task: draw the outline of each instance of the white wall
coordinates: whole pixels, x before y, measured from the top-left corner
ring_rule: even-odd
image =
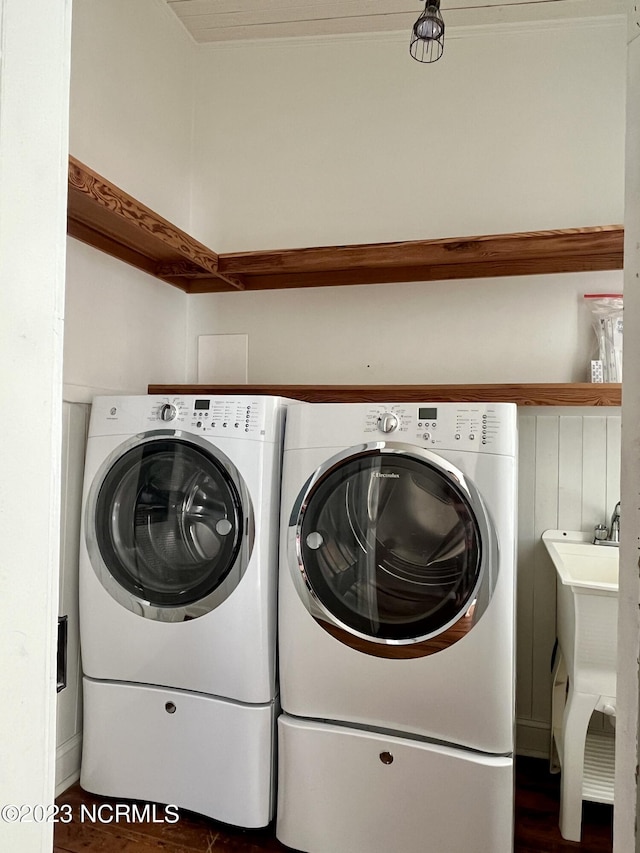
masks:
[[[413,61],[408,54],[408,34],[226,46],[204,46],[198,51],[196,69],[197,101],[195,147],[194,227],[200,239],[220,252],[489,234],[526,230],[620,223],[623,213],[625,38],[623,18],[576,23],[449,30],[443,59],[430,67]]]
[[[75,4],[73,15],[71,82],[70,153],[184,230],[190,229],[191,154],[193,114],[192,81],[193,45],[173,15],[160,0],[82,0]],[[170,381],[184,381],[185,361],[186,297],[183,293],[73,240],[69,240],[65,340],[65,396],[72,400],[90,400],[94,392],[146,393],[147,383],[170,377]]]
[[[65,368],[65,400],[89,403],[95,393],[145,393],[150,382],[184,381],[185,368],[186,297],[182,292],[70,238],[67,256],[67,291],[64,346]]]
[[[54,794],[55,682],[55,631],[58,590],[58,528],[60,513],[60,463],[65,224],[69,58],[70,44],[70,4],[65,0],[0,0],[0,385],[7,410],[0,453],[0,537],[3,545],[0,560],[0,670],[5,688],[0,711],[0,804],[50,804]],[[20,822],[9,809],[0,825],[0,849],[29,853],[52,850],[52,823]]]
[[[197,381],[197,341],[198,335],[248,333],[248,382],[253,383],[288,383],[397,384],[588,381],[588,368],[595,339],[591,326],[591,313],[582,296],[586,292],[618,292],[622,286],[622,272],[609,272],[426,283],[412,283],[189,296],[189,381]]]
[[[78,0],[73,8],[70,150],[75,157],[184,230],[190,227],[191,144],[193,127],[192,90],[194,46],[182,27],[162,0]]]

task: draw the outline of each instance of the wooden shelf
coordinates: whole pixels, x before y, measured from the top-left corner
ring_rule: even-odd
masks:
[[[226,274],[239,277],[248,290],[420,281],[424,282],[444,280],[621,269],[623,253],[623,229],[619,225],[593,228],[571,229],[445,239],[245,253],[219,255],[219,268]],[[193,283],[191,292],[202,292],[210,288],[205,279]]]
[[[463,385],[378,385],[361,386],[351,385],[219,385],[194,384],[174,385],[148,385],[148,394],[173,396],[186,395],[276,395],[309,402],[483,402],[512,402],[522,406],[621,406],[621,385],[581,383],[572,384],[557,383],[553,384],[485,384]]]
[[[67,231],[69,235],[181,289],[188,291],[193,276],[204,275],[208,281],[216,281],[223,290],[243,289],[241,283],[218,273],[218,255],[99,175],[71,156],[69,162]]]
[[[197,241],[71,156],[69,164],[68,231],[71,236],[126,262],[188,293],[200,293],[418,281],[429,281],[623,269],[623,228],[619,225],[417,241],[218,254]]]

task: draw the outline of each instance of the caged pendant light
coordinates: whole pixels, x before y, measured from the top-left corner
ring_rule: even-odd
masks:
[[[416,60],[423,63],[429,63],[437,61],[442,55],[444,47],[444,39],[445,25],[440,10],[440,0],[426,0],[425,8],[413,26],[411,34],[410,49],[410,55]]]

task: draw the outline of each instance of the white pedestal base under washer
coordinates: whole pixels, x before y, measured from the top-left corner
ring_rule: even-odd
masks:
[[[506,853],[512,850],[513,803],[515,526],[516,514],[516,407],[509,404],[432,404],[322,404],[289,408],[283,462],[279,612],[279,650],[282,715],[279,725],[279,751],[277,836],[289,846],[310,853],[379,853],[392,848],[408,853],[466,853],[470,849]],[[310,819],[306,788],[316,792],[322,819]]]
[[[281,450],[285,402],[279,398],[255,397],[210,398],[204,396],[96,398],[93,404],[87,448],[80,557],[80,621],[84,684],[84,722],[81,785],[94,793],[175,804],[228,823],[250,827],[266,826],[274,815],[273,750],[278,702],[275,667],[277,540]]]

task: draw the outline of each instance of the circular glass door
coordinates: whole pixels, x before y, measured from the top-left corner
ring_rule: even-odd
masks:
[[[144,616],[165,621],[183,620],[203,615],[225,599],[243,574],[252,542],[245,541],[254,528],[246,520],[251,508],[234,466],[214,449],[174,435],[149,438],[117,453],[98,477],[88,504],[88,545],[93,566],[104,587],[121,603]]]
[[[295,523],[298,573],[322,618],[352,633],[378,643],[405,644],[422,641],[444,632],[468,613],[477,598],[484,572],[485,513],[478,495],[460,472],[435,455],[420,449],[387,444],[351,454],[329,465],[312,480]]]

